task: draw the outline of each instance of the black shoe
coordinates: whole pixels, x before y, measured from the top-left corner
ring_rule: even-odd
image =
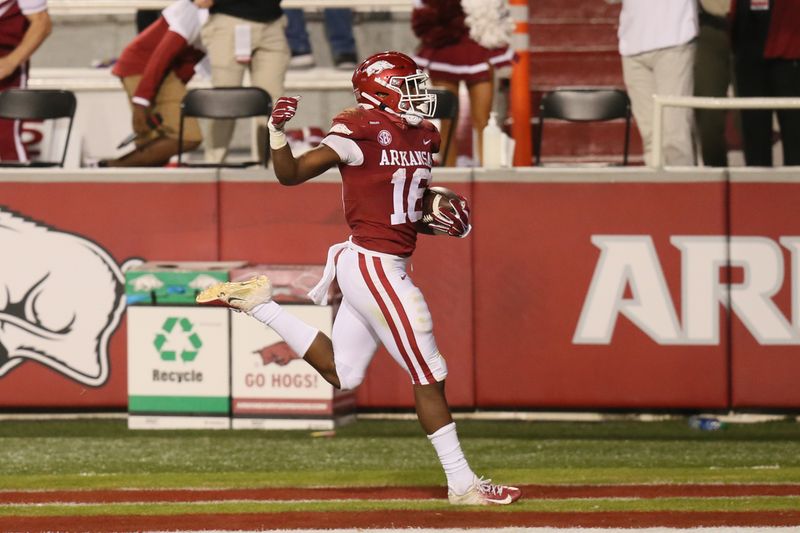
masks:
[[[355,53],[342,53],[344,54],[339,54],[334,57],[334,63],[336,68],[342,70],[351,70],[357,67],[357,57]]]

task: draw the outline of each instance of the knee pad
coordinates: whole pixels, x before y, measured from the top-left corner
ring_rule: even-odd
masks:
[[[431,384],[435,382],[440,382],[445,380],[448,374],[446,361],[443,355],[438,350],[425,358],[425,362],[430,370],[433,378],[433,381],[428,380],[419,375],[416,382],[410,370],[406,368],[407,373],[413,384]],[[423,382],[424,378],[427,382]]]
[[[443,355],[438,351],[430,357],[426,358],[426,361],[434,377],[437,382],[443,381],[448,376],[448,371],[446,361]]]

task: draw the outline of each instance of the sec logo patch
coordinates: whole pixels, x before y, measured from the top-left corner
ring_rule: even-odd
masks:
[[[392,137],[390,133],[386,130],[381,130],[378,134],[377,139],[379,143],[383,146],[388,146],[392,141]]]

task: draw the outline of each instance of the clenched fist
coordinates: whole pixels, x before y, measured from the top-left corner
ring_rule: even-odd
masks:
[[[297,97],[281,97],[276,101],[269,119],[270,130],[283,130],[286,122],[292,119],[295,115],[300,97],[296,96]]]

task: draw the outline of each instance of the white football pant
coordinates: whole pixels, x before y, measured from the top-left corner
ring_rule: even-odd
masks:
[[[432,318],[422,293],[413,283],[406,271],[407,258],[370,251],[349,242],[347,247],[339,254],[336,266],[336,277],[344,298],[333,324],[332,339],[336,367],[342,389],[353,389],[362,382],[379,342],[383,344],[392,356],[409,374],[414,384],[429,384],[444,380],[447,374],[446,362],[437,347],[432,331]]]

